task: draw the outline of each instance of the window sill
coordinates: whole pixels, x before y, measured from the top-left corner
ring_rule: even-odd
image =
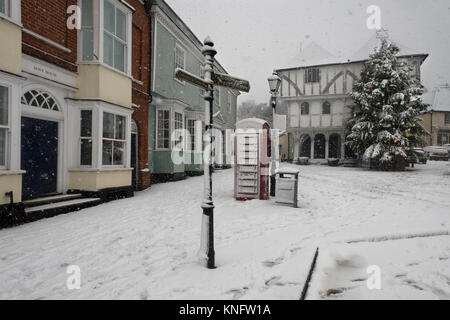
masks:
[[[0,13],[0,20],[4,20],[9,22],[19,27],[19,28],[23,28],[23,24],[20,21],[20,19],[18,23],[17,19],[15,19],[6,15],[2,13]]]
[[[133,171],[133,169],[132,168],[118,167],[112,167],[108,168],[107,167],[103,168],[80,168],[70,169],[69,172],[102,172],[121,171]]]
[[[26,171],[20,170],[14,170],[0,169],[0,176],[9,175],[21,175],[26,173]]]

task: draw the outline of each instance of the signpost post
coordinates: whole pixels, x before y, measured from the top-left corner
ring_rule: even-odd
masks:
[[[184,70],[180,69],[176,69],[175,75],[177,79],[184,81],[205,90],[205,133],[204,140],[209,142],[209,147],[208,154],[204,155],[204,197],[202,205],[203,212],[202,221],[201,247],[199,254],[201,260],[206,261],[207,268],[211,269],[215,269],[214,232],[214,205],[212,195],[212,150],[213,138],[212,134],[213,124],[213,114],[214,86],[220,86],[239,91],[246,92],[250,92],[250,85],[248,81],[229,76],[229,75],[215,72],[213,67],[214,63],[214,58],[217,52],[211,39],[208,36],[204,41],[202,52],[205,58],[204,71],[205,69],[205,75],[203,79]],[[208,151],[205,148],[204,152]]]

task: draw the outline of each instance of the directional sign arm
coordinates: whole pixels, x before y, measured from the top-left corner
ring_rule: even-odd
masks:
[[[249,81],[230,76],[230,75],[214,72],[213,74],[213,78],[214,84],[220,86],[240,91],[247,93],[250,91],[250,85]]]
[[[178,80],[187,82],[204,90],[208,90],[208,84],[206,81],[199,77],[182,69],[178,68],[175,71],[175,76]]]
[[[207,90],[209,89],[209,84],[213,84],[219,86],[248,93],[250,90],[250,83],[246,80],[241,79],[224,74],[216,72],[212,73],[213,81],[212,83],[209,83],[203,79],[191,73],[179,68],[177,68],[175,72],[175,76],[178,80],[187,82],[202,89]]]

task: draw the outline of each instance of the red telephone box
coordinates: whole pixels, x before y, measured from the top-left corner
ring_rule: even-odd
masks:
[[[253,118],[251,119],[245,119],[237,123],[236,127],[235,140],[235,196],[236,200],[243,201],[256,199],[265,200],[269,200],[269,190],[270,172],[269,172],[271,152],[270,125],[265,121],[260,119]]]

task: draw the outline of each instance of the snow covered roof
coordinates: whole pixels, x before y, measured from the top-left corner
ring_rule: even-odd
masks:
[[[450,112],[450,87],[447,85],[436,88],[434,91],[435,95],[434,96],[434,102],[433,100],[432,105],[431,109],[434,111],[439,111]]]
[[[360,61],[369,59],[370,54],[374,52],[374,49],[380,47],[381,41],[375,33],[363,46],[350,57],[350,61]],[[394,40],[395,41],[391,41],[396,44],[400,49],[399,56],[406,56],[427,55],[416,50],[403,45],[398,42]]]
[[[310,43],[307,47],[292,60],[291,59],[290,65],[277,69],[277,71],[281,71],[311,67],[316,67],[328,65],[349,64],[347,63],[363,62],[369,59],[371,53],[375,51],[373,50],[381,45],[381,41],[375,34],[349,59],[344,60],[335,56],[315,43],[314,42]],[[423,56],[426,58],[428,55],[402,45],[395,41],[392,41],[400,48],[399,57],[410,56]]]
[[[333,64],[339,61],[339,59],[328,51],[320,46],[316,42],[312,42],[298,53],[294,58],[290,60],[286,67],[286,68],[302,66],[320,65],[327,64]]]

